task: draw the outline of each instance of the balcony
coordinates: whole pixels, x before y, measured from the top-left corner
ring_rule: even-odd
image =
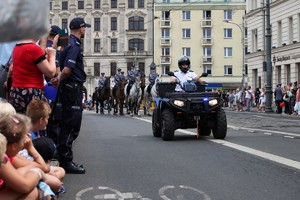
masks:
[[[124,56],[127,58],[145,58],[151,54],[152,56],[151,52],[139,50],[135,51],[134,50],[132,51],[126,51],[124,52]]]
[[[206,64],[212,64],[213,63],[213,59],[212,56],[203,56],[203,62],[201,63]]]
[[[171,20],[161,20],[160,23],[160,28],[171,28]]]
[[[169,56],[161,56],[161,64],[171,64],[171,57]]]
[[[244,46],[247,47],[248,45],[248,38],[244,38]]]
[[[201,23],[201,27],[205,27],[203,28],[208,27],[212,27],[212,20],[208,19],[204,19],[206,20],[202,20]]]
[[[169,38],[161,38],[160,45],[163,46],[171,46],[171,39]]]
[[[202,45],[205,46],[211,46],[212,44],[212,38],[203,38],[202,41]]]

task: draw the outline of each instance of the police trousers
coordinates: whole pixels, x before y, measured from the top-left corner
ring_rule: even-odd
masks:
[[[83,96],[82,87],[82,83],[70,81],[62,84],[59,91],[59,99],[61,103],[62,109],[62,118],[60,126],[60,131],[58,145],[57,149],[58,151],[59,161],[65,163],[69,163],[73,161],[73,155],[72,146],[74,142],[78,136],[80,131],[82,118],[82,110],[83,112],[82,101]]]

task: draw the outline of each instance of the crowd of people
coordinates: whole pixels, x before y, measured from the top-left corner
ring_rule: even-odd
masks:
[[[83,84],[86,80],[83,62],[83,56],[81,48],[81,40],[85,35],[86,28],[91,26],[81,18],[75,18],[69,23],[70,33],[68,41],[64,47],[59,39],[59,33],[61,29],[57,26],[52,26],[47,38],[19,40],[13,50],[7,66],[7,79],[3,85],[7,89],[6,100],[1,99],[0,106],[0,200],[23,199],[33,200],[38,199],[56,199],[58,195],[64,193],[63,179],[66,173],[81,174],[85,173],[84,165],[73,162],[72,145],[80,133],[83,107]],[[50,87],[56,92],[55,97],[50,98],[45,89]]]
[[[256,112],[265,112],[266,104],[266,88],[256,88],[255,91],[251,91],[251,86],[247,86],[243,91],[239,88],[230,91],[226,93],[219,91],[220,95],[224,101],[224,107],[228,107],[231,111],[250,111],[251,107],[255,107]],[[282,87],[282,85],[278,84],[273,92],[274,96],[273,100],[275,107],[275,112],[279,114],[286,115],[300,115],[300,83],[294,82]]]

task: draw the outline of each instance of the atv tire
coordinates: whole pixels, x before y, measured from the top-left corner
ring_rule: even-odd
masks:
[[[213,135],[215,139],[224,139],[226,137],[227,131],[227,121],[225,112],[221,107],[215,114],[215,124],[213,128],[212,129]]]
[[[153,136],[156,137],[161,137],[161,128],[159,122],[157,122],[157,111],[155,110],[153,110],[152,119],[152,126]]]
[[[164,141],[168,141],[173,140],[174,136],[175,128],[174,130],[175,125],[175,121],[174,114],[170,109],[164,109],[162,112],[162,116],[161,133],[162,138]]]

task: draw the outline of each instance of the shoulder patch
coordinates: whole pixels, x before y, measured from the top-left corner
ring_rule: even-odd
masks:
[[[180,70],[176,70],[173,72],[178,72]]]
[[[189,72],[195,72],[193,70],[189,70]]]

